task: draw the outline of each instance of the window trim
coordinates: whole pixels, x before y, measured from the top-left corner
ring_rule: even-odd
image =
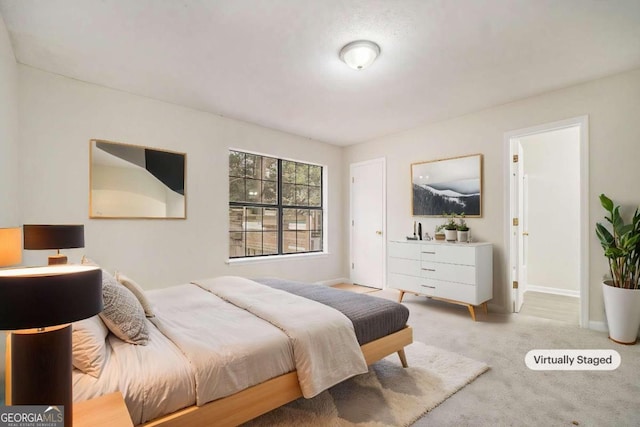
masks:
[[[326,258],[331,254],[328,251],[324,250],[323,251],[286,254],[278,255],[267,255],[243,257],[229,258],[227,259],[226,264],[232,266],[236,265],[255,264],[294,260],[299,259]]]
[[[229,247],[231,228],[227,219],[227,265],[275,261],[295,258],[324,257],[328,255],[328,242],[327,183],[327,165],[318,163],[277,156],[279,155],[260,153],[238,148],[227,147],[227,158],[231,151],[268,158],[276,159],[278,164],[278,171],[277,184],[278,192],[276,204],[267,204],[260,202],[232,202],[230,193],[227,194],[227,213],[231,207],[261,208],[274,209],[278,210],[278,254],[267,254],[231,257]],[[317,166],[321,168],[320,183],[320,206],[302,206],[298,205],[286,206],[282,204],[283,168],[282,161],[300,163],[311,166]],[[284,252],[284,213],[286,209],[314,211],[319,211],[322,216],[321,244],[322,249],[318,250],[292,253]],[[227,172],[227,189],[229,189],[231,175]],[[308,188],[317,186],[306,183]],[[227,160],[227,170],[230,164]],[[245,180],[250,178],[243,176]],[[261,177],[260,182],[265,180]],[[310,233],[315,230],[308,230]]]

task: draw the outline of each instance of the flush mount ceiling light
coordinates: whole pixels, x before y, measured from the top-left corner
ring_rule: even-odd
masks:
[[[380,53],[380,48],[376,43],[365,40],[360,40],[349,43],[342,48],[339,55],[341,60],[347,64],[350,67],[357,70],[361,70],[371,65]]]

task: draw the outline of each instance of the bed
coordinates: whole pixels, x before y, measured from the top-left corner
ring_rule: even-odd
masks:
[[[402,305],[379,298],[320,286],[275,279],[259,279],[255,281],[233,277],[221,277],[145,292],[147,306],[153,307],[153,317],[143,320],[149,332],[147,345],[132,345],[111,334],[106,335],[106,354],[101,374],[92,376],[78,369],[73,371],[74,401],[80,401],[118,390],[122,392],[134,424],[149,426],[167,426],[238,425],[300,397],[311,397],[339,382],[366,371],[368,365],[396,351],[405,367],[404,347],[412,342],[412,329],[407,326],[408,310]]]

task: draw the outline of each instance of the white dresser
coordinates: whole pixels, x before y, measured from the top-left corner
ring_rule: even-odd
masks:
[[[388,245],[388,286],[400,290],[400,303],[405,293],[412,293],[467,306],[472,317],[475,322],[475,306],[482,306],[486,314],[487,309],[486,302],[492,298],[493,279],[492,264],[492,245],[488,243],[450,243],[431,241],[390,241]]]

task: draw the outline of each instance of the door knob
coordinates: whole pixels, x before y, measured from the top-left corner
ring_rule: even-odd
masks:
[[[382,231],[378,230],[376,232],[377,235],[382,235],[383,234]]]

